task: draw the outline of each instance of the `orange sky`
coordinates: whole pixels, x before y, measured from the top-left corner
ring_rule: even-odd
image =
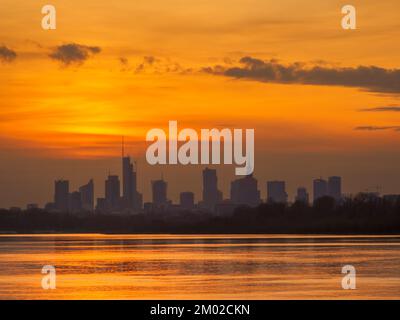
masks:
[[[344,86],[266,83],[247,79],[238,79],[201,72],[202,68],[218,65],[237,66],[240,58],[246,56],[264,60],[277,59],[282,66],[300,61],[311,67],[317,64],[332,68],[366,66],[377,66],[388,69],[398,68],[400,3],[396,0],[374,1],[351,1],[357,10],[358,30],[346,31],[340,27],[342,1],[298,1],[247,0],[137,1],[126,0],[50,1],[57,8],[57,30],[43,31],[40,26],[42,1],[18,0],[1,0],[0,45],[17,52],[16,60],[0,62],[0,145],[5,181],[0,189],[7,194],[0,197],[0,206],[25,203],[32,194],[35,181],[26,182],[26,196],[18,197],[8,190],[15,176],[20,171],[14,159],[40,158],[53,161],[66,159],[87,161],[102,158],[113,160],[119,153],[120,136],[125,135],[133,155],[143,158],[146,132],[155,127],[167,128],[168,120],[177,120],[180,127],[206,128],[219,127],[255,128],[257,158],[266,159],[272,154],[280,158],[316,156],[307,159],[307,167],[319,166],[321,157],[336,157],[333,165],[326,162],[315,174],[340,174],[349,176],[348,192],[376,183],[388,185],[387,191],[400,193],[399,172],[394,174],[391,165],[400,144],[400,132],[390,129],[368,131],[354,129],[361,126],[394,127],[399,125],[400,112],[359,112],[363,109],[399,105],[399,93],[368,92],[363,88]],[[87,59],[68,65],[49,57],[59,46],[72,43],[101,49],[99,53],[90,54]],[[283,167],[273,169],[282,160],[271,161],[264,170],[264,159],[254,165],[262,183],[270,178],[289,178],[306,185],[305,177],[295,173],[281,174]],[[364,180],[359,178],[376,171],[374,166],[388,168],[384,173],[379,170],[382,181],[377,181],[378,174]],[[361,171],[358,157],[366,159],[382,155]],[[350,167],[339,167],[340,159],[355,154]],[[49,190],[33,194],[42,200],[49,197]],[[288,161],[286,173],[297,163]],[[98,171],[86,175],[100,175]],[[179,185],[172,192],[178,193]],[[308,171],[310,181],[313,173]]]

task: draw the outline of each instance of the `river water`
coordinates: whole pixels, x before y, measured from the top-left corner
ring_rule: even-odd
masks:
[[[132,235],[61,234],[57,235],[0,235],[0,299],[400,299],[400,236],[313,236],[291,235]],[[342,268],[346,265],[353,265],[356,271],[356,290],[346,290],[342,289]],[[42,289],[42,268],[46,265],[54,266],[56,289]]]

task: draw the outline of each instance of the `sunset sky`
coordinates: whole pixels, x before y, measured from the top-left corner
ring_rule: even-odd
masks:
[[[179,128],[255,128],[255,173],[264,198],[266,180],[282,179],[287,181],[290,199],[298,186],[305,185],[311,194],[311,180],[319,176],[342,175],[346,194],[381,186],[382,193],[400,193],[400,64],[400,4],[398,0],[372,1],[350,1],[357,8],[357,30],[342,30],[341,25],[341,7],[349,2],[330,0],[275,0],[150,0],[144,1],[122,0],[52,0],[48,2],[27,0],[1,0],[0,41],[0,207],[24,206],[29,202],[37,202],[41,205],[52,199],[54,179],[62,177],[70,180],[73,190],[94,176],[97,196],[102,196],[105,176],[110,172],[120,174],[120,140],[125,135],[127,151],[139,161],[139,189],[149,201],[150,181],[163,174],[169,184],[169,197],[176,201],[179,191],[194,190],[199,201],[202,167],[149,167],[144,161],[146,132],[153,128],[167,128],[168,120],[177,120]],[[45,31],[41,27],[41,7],[49,2],[57,8],[57,29]],[[220,168],[220,185],[225,197],[229,196],[229,183],[234,177],[234,166]]]

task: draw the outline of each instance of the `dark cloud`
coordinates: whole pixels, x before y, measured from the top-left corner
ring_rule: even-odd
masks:
[[[119,57],[118,60],[120,64],[121,68],[122,73],[123,72],[132,70],[131,69],[130,64],[129,65],[129,60],[125,57]]]
[[[168,58],[163,58],[151,56],[144,56],[141,62],[136,65],[134,69],[134,73],[139,74],[145,73],[154,74],[166,74],[170,73],[177,74],[186,74],[194,72],[192,69],[183,67],[178,63]]]
[[[146,71],[146,69],[155,65],[159,60],[153,56],[145,56],[144,58],[143,56],[143,61],[141,63],[136,66],[135,73],[140,73]]]
[[[96,46],[89,46],[72,43],[56,47],[50,55],[49,55],[52,59],[60,61],[63,65],[68,66],[72,64],[77,64],[79,65],[83,63],[92,56],[101,52],[101,48]]]
[[[16,52],[4,46],[0,46],[0,61],[5,63],[9,63],[15,60],[17,56]]]
[[[119,61],[123,66],[128,66],[129,62],[127,58],[123,57],[121,57],[120,56]]]
[[[398,106],[387,106],[385,107],[379,107],[369,108],[361,109],[358,111],[365,112],[400,112],[400,107]]]
[[[240,79],[249,79],[264,82],[287,84],[298,84],[319,85],[355,87],[374,92],[391,93],[400,94],[400,69],[388,69],[375,66],[341,67],[318,65],[309,66],[305,63],[297,62],[285,65],[276,60],[268,60],[266,61],[248,56],[240,59],[238,66],[224,66],[218,65],[211,67],[203,68],[202,71],[205,72]]]
[[[400,131],[400,126],[358,126],[360,127],[356,127],[355,130],[368,131],[378,131],[389,130]]]

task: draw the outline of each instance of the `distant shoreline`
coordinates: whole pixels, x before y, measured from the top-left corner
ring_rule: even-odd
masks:
[[[301,203],[296,203],[290,206],[280,203],[262,204],[257,207],[238,206],[231,215],[216,215],[210,212],[173,211],[153,212],[137,214],[105,214],[88,212],[84,213],[63,213],[49,212],[38,209],[17,212],[8,210],[0,210],[0,234],[60,234],[64,233],[77,234],[87,233],[96,234],[207,234],[211,235],[220,234],[252,234],[256,235],[267,234],[334,235],[395,235],[400,234],[400,200],[395,202],[389,202],[382,199],[354,198],[337,205],[331,198],[325,198],[311,206]]]
[[[325,236],[329,237],[340,236],[367,236],[375,236],[400,237],[400,232],[394,233],[294,233],[288,232],[284,233],[280,232],[276,233],[224,233],[220,232],[216,233],[202,233],[180,232],[182,233],[161,232],[157,233],[153,232],[127,233],[117,232],[114,233],[110,232],[109,233],[90,231],[72,231],[64,230],[66,231],[52,232],[39,231],[25,232],[0,232],[0,236],[10,236],[15,235],[19,236],[26,235],[28,236],[33,235],[82,235],[86,234],[91,235],[156,235],[172,235],[205,236],[214,236],[216,235],[227,236],[231,235],[236,236],[244,235],[257,236],[267,236],[271,235],[278,236],[280,235],[285,236]]]

